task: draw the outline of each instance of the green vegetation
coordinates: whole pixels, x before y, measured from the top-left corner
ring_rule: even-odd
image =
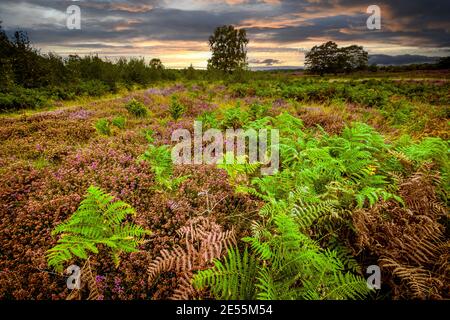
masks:
[[[429,160],[441,165],[442,186],[448,185],[448,143],[438,138],[428,138],[419,143],[406,142],[396,145],[386,144],[382,136],[365,124],[357,123],[345,128],[340,135],[320,134],[305,131],[301,121],[287,114],[283,114],[277,117],[265,119],[266,128],[280,128],[281,134],[280,150],[282,167],[280,172],[273,176],[255,177],[256,170],[242,165],[226,165],[231,181],[236,181],[236,175],[246,174],[253,178],[238,186],[237,191],[260,197],[267,203],[260,211],[260,217],[251,224],[252,236],[243,238],[250,246],[243,251],[242,256],[239,249],[230,249],[223,262],[216,260],[214,268],[198,272],[193,281],[198,289],[209,288],[216,299],[360,299],[369,294],[365,281],[353,271],[360,270],[356,261],[341,244],[334,250],[321,248],[334,248],[342,240],[341,235],[353,232],[350,224],[352,212],[365,208],[372,208],[379,202],[391,203],[395,202],[404,207],[405,202],[399,194],[398,173],[407,174],[411,170],[410,163],[417,169]],[[408,165],[401,164],[407,158]]]
[[[180,103],[178,97],[176,96],[172,96],[170,106],[169,105],[169,110],[171,117],[175,120],[176,120],[180,119],[185,111],[186,111],[184,106]]]
[[[246,83],[260,79],[270,81],[289,78],[289,71],[251,72],[247,70],[247,56],[246,47],[248,40],[244,29],[238,30],[231,26],[218,27],[210,39],[212,57],[209,62],[207,71],[196,70],[191,66],[183,70],[173,70],[165,68],[160,59],[151,59],[148,63],[143,59],[129,59],[121,58],[114,62],[94,56],[81,57],[76,55],[63,58],[54,54],[42,54],[33,47],[26,33],[18,30],[11,39],[0,26],[0,92],[0,112],[10,112],[25,109],[40,109],[50,107],[57,101],[72,100],[88,97],[98,97],[108,94],[115,94],[130,90],[176,81],[222,81],[228,84]],[[367,53],[355,45],[339,49],[336,44],[329,42],[320,46],[314,47],[307,55],[307,64],[311,73],[327,74],[346,73],[367,69]],[[399,67],[391,66],[384,67],[370,66],[371,76],[378,76],[374,71],[380,70],[390,72],[413,70],[446,69],[449,63],[444,57],[438,63],[431,65],[403,66]],[[357,102],[361,100],[371,104],[373,99],[385,99],[377,97],[377,93],[358,94],[360,87],[351,95]],[[421,96],[420,92],[414,94]]]
[[[217,70],[227,73],[231,73],[240,70],[245,69],[247,65],[247,56],[246,45],[250,42],[247,38],[246,31],[245,29],[236,29],[231,25],[216,28],[215,32],[209,39],[209,43],[212,54],[211,58],[208,62],[208,69]]]
[[[121,201],[113,201],[113,197],[94,187],[90,187],[87,192],[86,198],[82,201],[77,211],[71,216],[69,220],[57,226],[52,233],[54,235],[61,235],[57,245],[48,251],[48,265],[54,268],[58,271],[62,271],[64,263],[76,257],[82,259],[87,259],[90,252],[94,254],[98,254],[100,244],[109,249],[112,258],[117,266],[119,263],[119,254],[122,252],[136,252],[139,244],[148,232],[142,228],[131,223],[123,223],[128,215],[135,215],[134,209],[127,204]]]
[[[132,89],[136,87],[144,87],[159,81],[167,81],[176,80],[177,72],[170,70],[165,70],[160,60],[154,59],[147,64],[144,59],[120,59],[114,63],[95,56],[80,57],[72,54],[66,59],[53,54],[40,54],[38,50],[34,49],[26,33],[22,31],[15,32],[14,36],[11,40],[0,26],[0,72],[2,76],[0,80],[0,111],[12,111],[22,109],[36,109],[48,106],[55,100],[70,100],[85,96],[95,97],[118,92],[122,89]]]
[[[159,146],[159,147],[152,144],[153,140],[151,136],[148,140],[150,143],[147,149],[144,154],[139,157],[139,161],[145,161],[149,163],[151,167],[151,171],[155,174],[156,189],[158,190],[162,189],[163,190],[172,191],[179,187],[180,184],[186,180],[188,176],[173,177],[173,172],[174,166],[172,160],[170,147],[166,145]]]
[[[305,56],[305,65],[310,72],[322,75],[326,73],[331,73],[354,72],[354,71],[367,69],[368,65],[368,53],[362,49],[363,47],[354,45],[347,47],[339,48],[336,43],[330,41],[319,46],[314,46]]]
[[[19,115],[2,115],[0,158],[0,245],[2,252],[0,286],[0,299],[147,299],[441,299],[449,299],[448,274],[449,128],[450,81],[447,71],[434,72],[432,79],[417,79],[413,73],[393,74],[368,71],[348,72],[365,68],[366,55],[357,45],[340,49],[330,42],[313,50],[310,57],[314,65],[325,52],[331,69],[316,67],[320,76],[290,71],[252,72],[245,69],[247,39],[244,31],[224,26],[216,30],[210,41],[213,52],[209,70],[166,70],[160,60],[121,59],[114,63],[93,56],[61,58],[53,55],[41,55],[31,47],[25,34],[18,32],[12,41],[0,30],[1,73],[0,108],[7,111],[50,106],[52,101],[88,96],[90,101],[42,112]],[[203,129],[278,129],[280,143],[270,142],[271,150],[279,150],[280,166],[272,176],[261,175],[262,163],[238,162],[247,156],[225,164],[182,165],[172,162],[173,132],[181,128],[192,132],[195,119],[203,122]],[[60,273],[70,264],[82,266],[82,287],[69,293],[59,276],[35,270],[46,265]],[[382,269],[381,290],[367,288],[367,267],[376,265]],[[104,94],[113,92],[118,94],[105,100]]]
[[[130,114],[136,117],[146,117],[148,113],[148,111],[145,106],[142,102],[135,100],[137,99],[132,99],[127,103],[125,107]]]
[[[126,125],[126,118],[119,116],[120,117],[116,117],[111,121],[112,125],[120,129],[124,129]]]
[[[336,100],[341,100],[351,103],[355,103],[363,107],[385,108],[389,103],[398,103],[395,97],[407,97],[408,100],[418,102],[426,102],[443,105],[449,98],[449,84],[445,82],[446,83],[397,81],[382,79],[334,81],[307,78],[305,79],[293,79],[277,81],[264,81],[266,80],[255,81],[250,84],[239,84],[233,85],[234,94],[238,97],[244,97],[251,94],[261,97],[269,97],[274,98],[278,97],[295,100],[299,102],[309,103],[313,102],[318,103],[330,103]]]
[[[95,127],[97,131],[101,134],[106,135],[111,135],[112,132],[111,129],[109,121],[106,119],[100,119],[95,123]]]

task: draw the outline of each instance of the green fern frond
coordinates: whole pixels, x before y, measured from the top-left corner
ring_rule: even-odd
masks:
[[[104,245],[112,250],[115,260],[118,261],[118,255],[121,251],[128,252],[135,252],[138,245],[145,235],[149,233],[141,227],[128,223],[122,223],[127,216],[135,214],[134,208],[121,201],[115,201],[112,196],[95,187],[91,186],[88,190],[86,196],[75,213],[71,216],[69,220],[57,226],[52,233],[54,235],[62,234],[57,245],[47,252],[48,265],[54,268],[58,271],[62,271],[63,267],[63,263],[75,257],[83,259],[87,259],[90,253],[98,254],[98,245]]]
[[[276,300],[277,298],[276,290],[275,288],[275,284],[271,274],[268,269],[262,267],[259,271],[257,278],[258,283],[256,284],[257,290],[258,288],[257,299],[260,300]]]
[[[255,298],[255,287],[254,283],[257,272],[257,267],[255,258],[249,254],[247,249],[245,249],[242,257],[238,249],[229,249],[228,254],[223,263],[215,259],[214,268],[198,272],[193,278],[193,284],[196,289],[203,289],[209,287],[214,297],[218,299],[237,300],[247,300]]]
[[[329,200],[319,201],[315,203],[308,203],[298,199],[297,203],[294,206],[292,213],[296,218],[297,223],[299,224],[302,229],[306,229],[312,225],[314,221],[325,215],[333,215],[336,211],[335,205],[336,206],[338,205],[338,201],[334,200]]]
[[[258,255],[260,259],[264,260],[268,260],[271,259],[272,255],[273,255],[270,247],[268,243],[265,242],[261,243],[259,239],[251,237],[246,237],[242,239],[243,241],[249,243],[254,252]]]
[[[439,164],[442,165],[448,164],[449,144],[445,141],[440,138],[432,137],[427,137],[419,143],[404,147],[399,148],[397,151],[402,152],[409,160],[419,162],[421,163],[427,161],[434,161]]]
[[[173,169],[173,165],[171,153],[169,146],[163,145],[158,147],[154,145],[150,144],[148,148],[143,155],[139,157],[139,161],[146,161],[150,163],[152,171],[154,172],[156,176],[169,177],[172,173]]]
[[[353,256],[351,250],[339,243],[339,240],[336,238],[331,238],[329,248],[335,252],[337,257],[344,265],[345,269],[355,273],[361,273],[361,267]]]
[[[364,298],[372,291],[368,287],[365,279],[359,276],[349,273],[341,274],[343,273],[336,273],[334,278],[334,282],[330,289],[322,299],[341,300],[359,300]]]
[[[391,200],[391,199],[396,201],[404,205],[403,199],[399,196],[390,193],[381,188],[366,187],[361,190],[355,195],[355,200],[356,198],[358,208],[363,208],[365,205],[367,199],[370,207],[374,206],[377,201],[381,198],[385,201]]]

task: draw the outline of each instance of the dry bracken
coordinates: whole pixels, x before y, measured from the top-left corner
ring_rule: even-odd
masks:
[[[236,238],[234,230],[225,231],[211,218],[197,217],[188,221],[185,226],[181,227],[177,232],[180,238],[179,244],[174,247],[171,251],[167,250],[161,250],[161,256],[151,262],[148,268],[148,279],[149,283],[153,283],[161,273],[168,272],[176,272],[180,274],[179,286],[176,288],[172,297],[174,299],[185,299],[195,296],[197,291],[192,287],[191,282],[192,272],[204,269],[216,258],[220,258],[226,253],[228,249],[236,244]]]

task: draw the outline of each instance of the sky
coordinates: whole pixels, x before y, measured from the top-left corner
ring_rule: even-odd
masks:
[[[304,50],[330,40],[337,42],[341,46],[355,44],[362,45],[371,55],[405,55],[450,56],[450,0],[395,0],[391,1],[379,0],[364,1],[348,0],[155,0],[81,0],[77,1],[55,0],[0,0],[0,20],[4,29],[9,32],[19,29],[27,31],[33,45],[43,53],[52,52],[65,56],[72,54],[95,54],[112,59],[121,56],[129,57],[160,58],[167,67],[185,68],[191,64],[195,67],[205,68],[210,54],[207,40],[216,27],[227,24],[246,29],[250,42],[248,46],[248,58],[250,67],[300,67],[304,65]],[[67,8],[72,5],[79,6],[81,14],[81,30],[71,30],[67,28]],[[381,30],[368,30],[367,21],[371,14],[366,11],[371,4],[381,8]]]

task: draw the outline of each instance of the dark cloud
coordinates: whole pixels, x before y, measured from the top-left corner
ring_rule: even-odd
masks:
[[[248,61],[252,64],[263,65],[269,66],[273,66],[275,64],[279,64],[283,61],[276,59],[269,59],[259,60],[255,59]]]
[[[84,8],[84,3],[80,2],[82,16],[81,23],[81,30],[68,30],[64,24],[57,26],[44,20],[37,26],[32,28],[24,28],[36,43],[56,44],[82,40],[89,41],[126,41],[138,38],[142,40],[173,40],[206,41],[216,26],[227,24],[237,24],[241,21],[252,17],[251,13],[228,12],[218,13],[196,10],[185,10],[161,8],[157,7],[145,12],[133,12],[115,9],[114,12],[106,12],[98,7],[91,5]],[[4,28],[8,31],[8,24]],[[46,1],[38,1],[43,3]]]
[[[92,0],[79,1],[25,0],[1,0],[0,5],[0,19],[5,21],[4,28],[10,32],[18,26],[28,31],[32,40],[37,46],[46,45],[74,47],[77,43],[100,49],[105,48],[107,42],[118,42],[131,47],[138,41],[206,41],[215,27],[225,24],[245,25],[249,21],[260,21],[256,27],[248,26],[248,34],[252,41],[257,43],[270,42],[285,44],[321,39],[369,44],[380,43],[402,46],[414,46],[426,48],[450,48],[450,0],[418,0],[376,1],[382,10],[382,29],[376,32],[366,29],[367,7],[370,4],[355,0],[285,0],[278,3],[261,0],[250,0],[239,3],[198,0],[195,10],[183,5],[183,1],[165,0],[116,0],[112,1]],[[82,30],[69,30],[65,28],[64,13],[67,7],[73,4],[80,6],[82,11]],[[281,25],[273,26],[271,22],[280,22]],[[53,15],[46,14],[46,10],[53,12]],[[262,49],[254,48],[255,52]]]
[[[413,64],[430,63],[434,63],[438,61],[440,57],[431,57],[420,55],[399,55],[395,56],[379,54],[380,55],[369,55],[369,64],[384,65],[402,65]]]

